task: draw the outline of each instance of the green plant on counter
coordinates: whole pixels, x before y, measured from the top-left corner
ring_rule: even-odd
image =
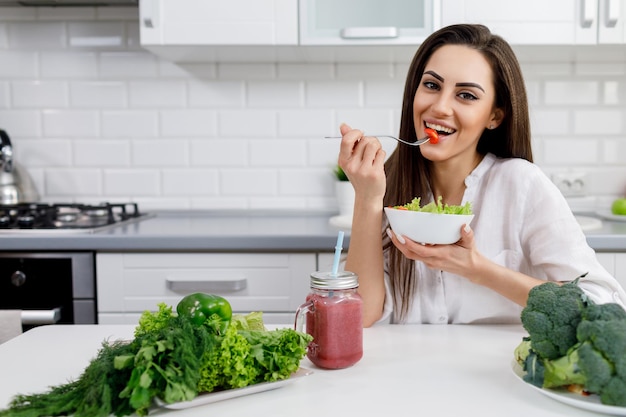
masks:
[[[337,165],[334,170],[334,173],[338,181],[349,181],[348,177],[347,176],[343,170],[339,165]]]

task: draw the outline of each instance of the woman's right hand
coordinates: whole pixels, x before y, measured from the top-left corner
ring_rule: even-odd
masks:
[[[384,196],[386,188],[386,180],[384,171],[385,153],[380,142],[376,137],[364,136],[363,132],[357,129],[354,129],[343,123],[340,127],[342,138],[338,162],[339,166],[343,169],[355,189],[355,195],[357,199],[363,199],[367,201],[376,200],[379,204]]]

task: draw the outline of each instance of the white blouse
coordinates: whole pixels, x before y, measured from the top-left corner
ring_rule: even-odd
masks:
[[[488,153],[465,181],[466,187],[462,204],[470,200],[475,216],[471,224],[477,249],[493,262],[536,278],[548,281],[570,281],[583,274],[588,273],[578,284],[596,303],[615,302],[625,305],[626,294],[619,284],[598,261],[594,252],[587,243],[586,238],[562,194],[538,166],[519,158],[502,159]],[[417,289],[406,323],[520,323],[521,306],[490,289],[473,283],[458,275],[428,268],[424,263],[415,261]],[[389,321],[393,307],[389,284],[388,259],[385,255],[385,279],[386,295],[382,321]]]

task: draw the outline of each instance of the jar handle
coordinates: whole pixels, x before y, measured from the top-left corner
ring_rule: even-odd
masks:
[[[313,310],[313,301],[309,299],[309,301],[299,306],[296,312],[295,318],[294,329],[299,332],[303,332],[304,321],[303,318],[308,312]]]

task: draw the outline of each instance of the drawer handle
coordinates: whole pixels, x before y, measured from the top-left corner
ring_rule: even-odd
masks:
[[[398,38],[398,29],[395,27],[349,27],[341,30],[340,34],[342,38],[347,39],[379,39]]]
[[[247,279],[245,278],[226,279],[218,280],[203,280],[187,279],[167,278],[166,281],[168,290],[169,289],[176,292],[230,292],[239,291],[247,288]]]
[[[54,308],[50,310],[21,310],[21,321],[23,325],[40,325],[53,324],[59,321],[61,316],[61,312],[60,308]]]

